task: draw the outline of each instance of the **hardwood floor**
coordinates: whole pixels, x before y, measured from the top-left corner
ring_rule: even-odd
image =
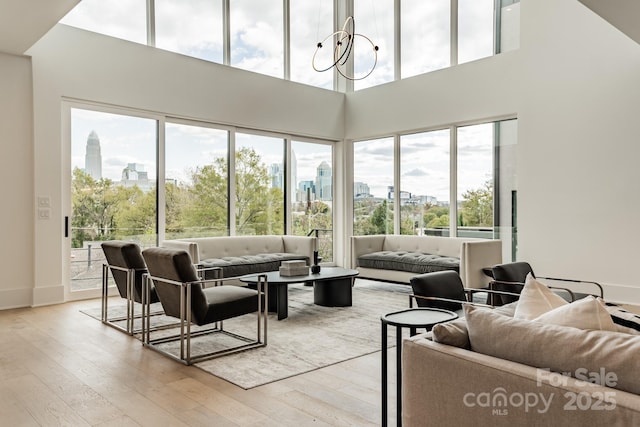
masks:
[[[1,424],[8,426],[244,426],[355,426],[380,425],[380,356],[379,352],[249,390],[245,390],[194,367],[184,366],[142,346],[140,342],[81,313],[80,309],[96,301],[81,301],[46,307],[0,311],[0,404]],[[395,421],[395,379],[390,374],[389,389],[389,412],[390,425]],[[395,351],[390,349],[390,372],[394,372]]]

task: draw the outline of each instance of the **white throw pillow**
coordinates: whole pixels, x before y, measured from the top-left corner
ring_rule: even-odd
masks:
[[[594,330],[617,331],[617,328],[605,306],[597,299],[590,295],[569,304],[563,305],[545,313],[532,320],[534,321],[549,324],[553,324],[561,326],[568,326],[588,330]]]
[[[526,278],[524,286],[517,304],[514,316],[516,318],[527,320],[531,320],[555,308],[568,304],[564,299],[555,293],[545,285],[537,280],[529,273]]]

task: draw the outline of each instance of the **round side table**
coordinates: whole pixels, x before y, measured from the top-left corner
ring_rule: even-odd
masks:
[[[388,419],[387,402],[387,325],[396,326],[396,373],[397,393],[396,400],[397,426],[401,426],[402,422],[401,410],[402,406],[401,355],[402,339],[402,328],[409,328],[410,336],[415,335],[417,328],[425,328],[429,331],[436,324],[450,321],[455,319],[459,316],[454,312],[446,310],[434,308],[413,308],[390,313],[381,316],[382,336],[382,426],[387,426]]]

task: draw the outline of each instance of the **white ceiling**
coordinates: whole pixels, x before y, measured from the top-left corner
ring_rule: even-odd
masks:
[[[43,36],[69,11],[78,4],[80,0],[0,0],[0,52],[21,55]]]
[[[636,0],[578,0],[583,4],[606,20],[636,42],[640,44],[640,1]]]

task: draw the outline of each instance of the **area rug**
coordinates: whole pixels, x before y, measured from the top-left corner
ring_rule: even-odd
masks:
[[[411,287],[374,282],[358,279],[353,289],[353,307],[324,307],[313,304],[313,288],[302,285],[289,285],[289,317],[278,322],[275,314],[269,314],[267,346],[196,363],[194,366],[239,386],[248,389],[378,351],[381,347],[381,331],[380,316],[387,313],[408,308],[408,293]],[[232,343],[219,333],[192,338],[192,354],[196,356],[199,352],[214,350]],[[255,316],[248,315],[223,322],[225,329],[242,335],[255,336]],[[164,349],[177,354],[178,342],[164,344]],[[170,321],[160,316],[154,316],[154,322],[163,323]],[[389,348],[395,344],[393,333],[389,333],[388,342]],[[82,310],[87,314],[100,318],[90,310]],[[116,312],[118,308],[114,304],[109,313]],[[155,334],[169,333],[165,330]]]

